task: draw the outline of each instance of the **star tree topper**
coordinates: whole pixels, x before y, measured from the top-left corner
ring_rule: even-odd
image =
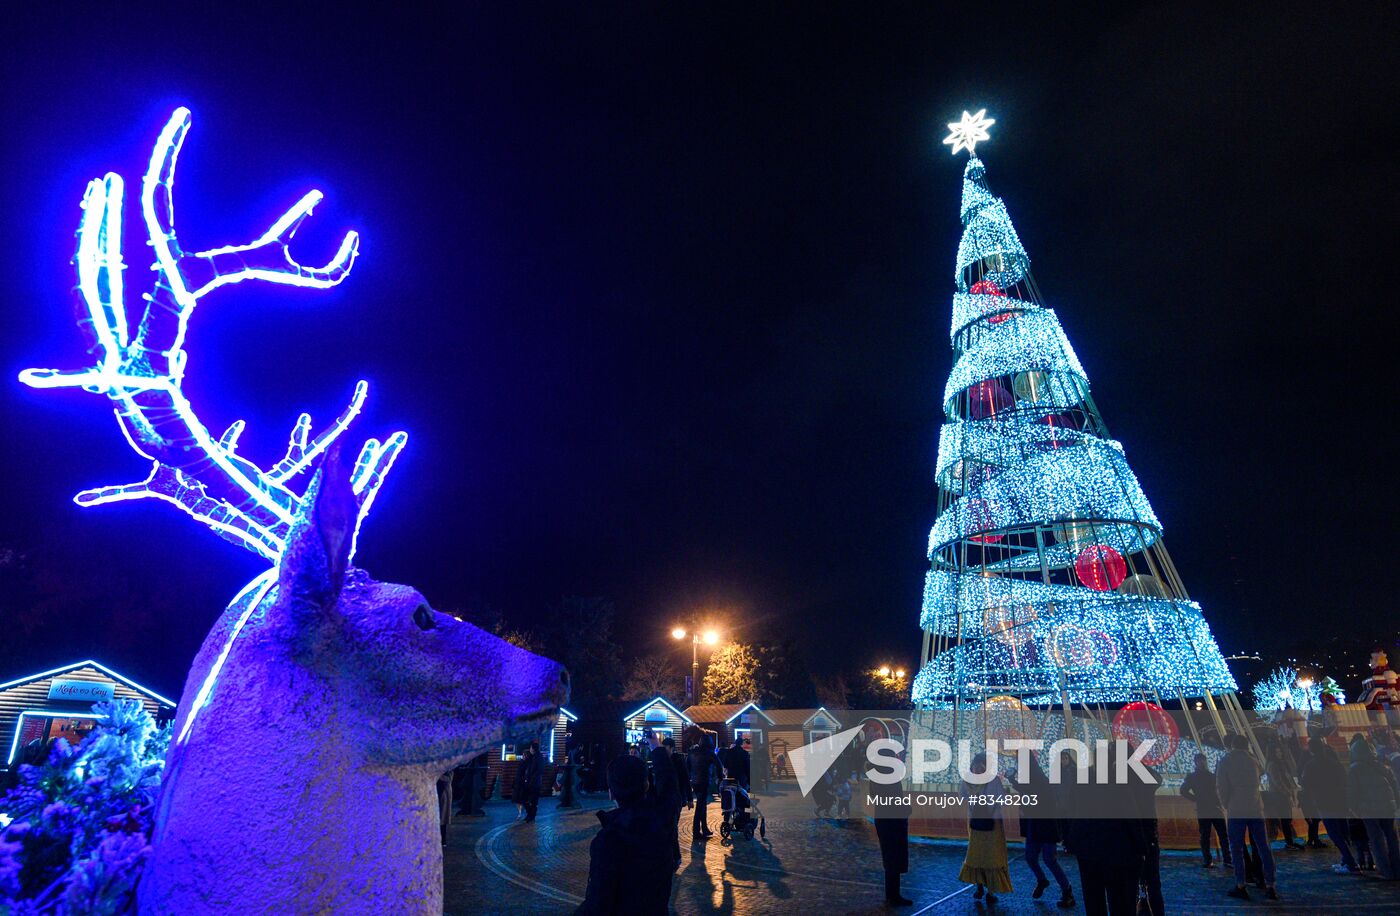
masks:
[[[995,123],[995,119],[985,119],[986,108],[980,110],[974,115],[964,111],[960,122],[948,122],[949,136],[943,140],[943,144],[952,146],[951,152],[955,155],[965,148],[970,154],[975,155],[975,147],[978,142],[989,140],[988,128]]]

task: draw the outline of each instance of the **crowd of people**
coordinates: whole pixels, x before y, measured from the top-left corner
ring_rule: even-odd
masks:
[[[1222,864],[1234,872],[1228,896],[1249,901],[1251,883],[1269,900],[1280,900],[1272,841],[1281,836],[1284,850],[1327,847],[1318,827],[1322,828],[1342,859],[1332,870],[1341,875],[1373,870],[1384,880],[1400,880],[1400,847],[1397,843],[1396,817],[1400,810],[1400,751],[1387,733],[1378,736],[1375,744],[1363,734],[1350,739],[1348,765],[1322,737],[1314,737],[1295,754],[1285,742],[1266,743],[1261,764],[1245,734],[1225,737],[1226,752],[1213,772],[1205,755],[1195,756],[1194,770],[1182,783],[1181,795],[1195,805],[1203,868],[1216,868],[1212,839]],[[1149,767],[1153,782],[1119,782],[1111,777],[1118,764],[1111,744],[1107,764],[1111,775],[1101,783],[1090,760],[1083,778],[1067,778],[1054,785],[1033,761],[1026,784],[1012,782],[996,772],[986,781],[962,786],[970,838],[959,879],[976,887],[973,898],[991,903],[1012,890],[1003,809],[997,799],[1013,788],[1038,799],[1036,808],[1019,813],[1025,839],[1024,858],[1036,881],[1031,897],[1040,898],[1054,880],[1061,892],[1059,907],[1071,909],[1077,904],[1067,875],[1055,859],[1060,842],[1076,858],[1085,912],[1117,916],[1141,913],[1163,916],[1166,906],[1160,871],[1161,850],[1155,796],[1161,784],[1160,774]],[[1294,807],[1300,805],[1309,830],[1306,844],[1296,837],[1293,826]],[[887,855],[887,903],[907,903],[889,880]],[[986,756],[972,760],[972,773],[987,774]],[[1061,760],[1062,772],[1072,774],[1075,760]]]
[[[731,746],[718,750],[710,733],[694,734],[684,752],[677,751],[675,740],[648,729],[643,732],[643,741],[607,764],[607,791],[618,807],[598,813],[601,828],[590,844],[590,868],[585,899],[577,914],[609,914],[613,913],[664,914],[668,911],[672,880],[682,861],[679,840],[681,812],[690,809],[692,845],[704,844],[713,837],[708,809],[722,779],[731,779],[744,790],[749,789],[751,762],[742,737],[736,738]]]
[[[1400,880],[1400,848],[1395,821],[1400,809],[1400,750],[1390,734],[1352,736],[1346,760],[1321,736],[1295,743],[1264,735],[1262,748],[1244,734],[1225,735],[1225,752],[1213,771],[1205,754],[1198,754],[1179,794],[1195,806],[1202,867],[1233,870],[1228,896],[1248,901],[1251,884],[1270,901],[1280,897],[1273,841],[1281,837],[1283,851],[1334,847],[1341,859],[1331,869],[1341,876],[1372,871],[1385,880]],[[1065,754],[1058,763],[1063,778],[1054,783],[1033,760],[1022,783],[1002,775],[982,754],[972,760],[971,771],[989,778],[961,786],[970,839],[958,879],[975,886],[974,898],[990,904],[1013,889],[1003,797],[1013,792],[1038,798],[1036,807],[1019,809],[1024,861],[1035,882],[1030,896],[1039,900],[1053,883],[1059,891],[1058,908],[1073,909],[1081,899],[1088,914],[1165,914],[1155,796],[1162,780],[1150,766],[1151,782],[1111,779],[1119,766],[1114,744],[1105,761],[1110,777],[1100,782],[1091,759],[1078,777],[1080,762]],[[588,759],[616,808],[598,812],[600,830],[591,843],[587,893],[578,913],[665,913],[681,858],[680,817],[689,810],[691,843],[698,846],[712,839],[710,805],[724,779],[748,792],[753,767],[743,736],[718,749],[713,735],[698,729],[686,736],[684,750],[669,736],[648,730],[626,753],[602,764]],[[908,812],[866,807],[864,813],[873,816],[885,875],[885,902],[898,907],[912,903],[900,892],[901,876],[909,871]],[[846,816],[859,769],[840,761],[819,779],[811,794],[818,816]],[[515,771],[511,795],[524,822],[535,820],[543,770],[538,742],[524,750]],[[1056,855],[1061,846],[1075,857],[1079,877],[1079,899]],[[445,824],[452,805],[452,774],[438,783]],[[1305,842],[1294,831],[1294,808],[1301,808],[1308,829]]]

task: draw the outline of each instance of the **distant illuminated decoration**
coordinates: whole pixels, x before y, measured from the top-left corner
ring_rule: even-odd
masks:
[[[348,407],[328,429],[312,439],[310,415],[302,414],[294,425],[284,459],[265,471],[236,453],[245,422],[235,420],[217,440],[210,434],[181,390],[188,355],[183,346],[190,317],[200,299],[222,286],[249,280],[313,288],[331,288],[346,278],[358,253],[359,235],[349,231],[331,260],[321,267],[306,267],[293,260],[288,246],[300,224],[322,198],[321,191],[309,191],[254,242],[188,253],[180,249],[174,226],[173,184],[176,161],[192,121],[184,107],[176,109],[158,138],[142,183],[141,212],[158,276],[139,323],[132,327],[125,307],[122,246],[124,181],[112,172],[90,183],[84,196],[75,262],[85,314],[80,324],[91,336],[98,365],[78,372],[33,368],[20,373],[21,382],[35,388],[79,387],[109,396],[130,447],[153,464],[145,481],[81,491],[74,499],[81,507],[150,497],[176,505],[221,535],[276,564],[302,501],[288,484],[330,447],[361,411],[367,394],[366,382],[358,383]],[[352,478],[362,522],[407,438],[401,431],[382,442],[371,438],[361,449]]]
[[[988,128],[995,123],[995,119],[987,119],[985,107],[974,115],[964,110],[960,122],[948,122],[949,136],[943,140],[943,144],[952,146],[951,153],[955,155],[965,149],[974,156],[976,144],[990,139]]]

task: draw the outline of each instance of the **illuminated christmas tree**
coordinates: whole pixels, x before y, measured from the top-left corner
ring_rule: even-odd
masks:
[[[1239,715],[1236,686],[1198,605],[1190,600],[1162,541],[1162,526],[1093,402],[1088,377],[1052,309],[1045,307],[1030,273],[1029,261],[1002,200],[991,193],[974,145],[988,138],[983,111],[950,125],[953,152],[968,149],[960,214],[964,230],[957,254],[951,333],[955,361],[945,388],[936,473],[940,494],[939,514],[931,533],[921,627],[925,631],[923,665],[912,688],[915,704],[924,709],[1143,702],[1189,709],[1198,697],[1211,717]]]

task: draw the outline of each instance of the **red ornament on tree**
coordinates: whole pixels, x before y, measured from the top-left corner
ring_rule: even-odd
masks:
[[[1112,547],[1101,544],[1094,544],[1087,547],[1078,554],[1074,565],[1077,576],[1084,586],[1097,591],[1115,591],[1127,576],[1126,564],[1121,554]]]
[[[989,505],[985,500],[978,498],[969,498],[966,505],[967,518],[969,523],[969,530],[976,532],[981,532],[996,527]],[[967,538],[973,542],[987,544],[995,543],[1003,540],[1003,535],[977,533]]]
[[[1179,729],[1172,717],[1159,706],[1151,702],[1136,701],[1125,705],[1113,718],[1112,733],[1116,739],[1144,743],[1150,739],[1153,743],[1141,759],[1148,765],[1158,765],[1169,759],[1178,747],[1180,739]]]
[[[1009,409],[1014,404],[1014,398],[1009,390],[996,380],[986,380],[975,384],[967,390],[969,415],[974,421],[994,416],[999,412]]]
[[[1063,429],[1074,430],[1078,429],[1072,416],[1062,413],[1050,413],[1039,418],[1035,422],[1049,427],[1053,430]],[[1050,438],[1041,440],[1037,443],[1037,447],[1043,450],[1052,450],[1072,444],[1071,436],[1064,436],[1053,432]]]
[[[971,286],[970,290],[971,294],[1006,297],[1006,292],[990,280],[983,279],[978,281]],[[987,320],[995,325],[1015,316],[1015,312],[1001,311],[990,316]]]

